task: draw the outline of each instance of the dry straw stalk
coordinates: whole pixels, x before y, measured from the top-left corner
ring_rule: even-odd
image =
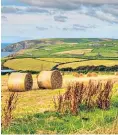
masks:
[[[98,98],[97,103],[99,108],[104,109],[108,109],[110,106],[110,101],[112,93],[113,83],[111,80],[109,80],[103,84],[102,90],[101,90],[99,95]]]
[[[88,110],[94,107],[98,107],[102,109],[108,109],[110,106],[111,93],[113,86],[113,82],[110,80],[109,80],[106,82],[105,83],[101,81],[92,81],[90,80],[87,84],[82,82],[75,82],[68,85],[67,90],[64,95],[59,95],[56,102],[56,98],[54,101],[55,106],[58,112],[64,113],[68,112],[74,115],[77,115],[80,109],[80,105],[82,104],[86,106]]]
[[[68,112],[74,114],[72,115],[77,115],[79,110],[78,110],[80,105],[82,101],[82,97],[84,92],[85,87],[84,89],[84,85],[83,83],[79,83],[77,82],[78,83],[73,83],[68,85],[67,90],[64,95],[59,95],[57,99],[58,99],[56,103],[56,100],[54,100],[55,108],[56,106],[57,111],[63,113]]]
[[[14,92],[12,93],[10,93],[8,99],[6,101],[5,105],[3,109],[2,118],[2,125],[4,128],[8,127],[11,122],[13,118],[13,112],[16,108],[17,103],[18,99],[18,93]]]

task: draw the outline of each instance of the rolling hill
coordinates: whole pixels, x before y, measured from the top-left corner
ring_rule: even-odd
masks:
[[[14,56],[15,57],[19,57],[24,58],[31,57],[35,58],[42,57],[59,57],[64,58],[69,57],[69,58],[73,57],[90,58],[90,59],[94,58],[94,59],[98,58],[102,59],[107,58],[113,58],[117,59],[118,57],[118,40],[116,39],[109,39],[91,38],[56,38],[54,39],[47,39],[33,40],[29,40],[16,43],[8,46],[2,49],[2,52],[16,52]],[[85,49],[92,50],[90,51],[85,51]]]
[[[73,43],[80,43],[95,42],[110,41],[115,41],[112,39],[106,39],[90,38],[53,38],[55,39],[51,38],[53,39],[48,39],[32,40],[27,40],[12,44],[10,44],[10,45],[3,48],[2,46],[2,52],[16,52],[22,49],[35,48],[39,47],[42,48],[40,45],[42,45],[42,44],[46,46],[58,44],[68,43],[72,44]]]

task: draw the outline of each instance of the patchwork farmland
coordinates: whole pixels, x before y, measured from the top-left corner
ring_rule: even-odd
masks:
[[[5,116],[7,116],[4,110],[12,93],[8,89],[8,84],[9,73],[2,75],[2,109],[2,119],[3,123],[2,132],[4,134],[58,134],[56,133],[65,134],[94,133],[99,133],[114,134],[118,133],[118,90],[118,74],[117,76],[118,68],[118,40],[106,39],[78,39],[43,39],[39,41],[30,41],[33,45],[27,48],[23,49],[22,47],[22,43],[19,43],[20,47],[20,50],[16,50],[18,44],[15,44],[11,47],[7,47],[3,50],[17,51],[15,53],[7,57],[2,59],[2,68],[15,70],[16,72],[31,73],[33,78],[33,85],[32,89],[27,91],[15,93],[18,94],[18,101],[11,114],[13,118],[9,121],[5,121]],[[63,82],[62,86],[58,89],[46,88],[39,88],[37,81],[38,76],[40,72],[45,70],[49,71],[59,70],[61,74]],[[50,78],[50,82],[48,81],[44,84],[50,83],[52,79],[50,75],[45,74],[42,78],[41,74],[39,77],[39,84],[43,84],[44,79]],[[79,96],[81,95],[86,95],[86,91],[89,95],[89,99],[85,96]],[[101,97],[100,99],[100,94],[105,98],[105,103]],[[108,96],[104,96],[105,91]],[[5,122],[7,122],[8,126],[5,126]],[[57,82],[58,75],[55,80]]]

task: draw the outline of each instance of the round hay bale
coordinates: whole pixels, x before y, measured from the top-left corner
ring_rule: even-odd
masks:
[[[96,72],[89,72],[88,74],[87,72],[87,77],[97,77],[98,76]]]
[[[79,77],[84,77],[84,75],[85,74],[81,73],[80,72]]]
[[[115,72],[115,75],[118,76],[118,72]]]
[[[75,77],[84,77],[84,74],[82,73],[73,72],[72,76],[73,75]]]
[[[11,73],[8,80],[8,87],[9,91],[20,92],[30,90],[32,89],[33,82],[32,75],[29,73]]]
[[[75,77],[80,77],[79,74],[80,73],[74,72],[71,74]]]
[[[87,77],[92,77],[92,73],[88,72],[90,73],[87,73]]]
[[[53,70],[55,71],[44,71],[40,72],[40,73],[37,78],[37,81],[39,88],[52,89],[57,89],[62,87],[62,77],[61,73],[57,70]]]
[[[92,77],[97,77],[99,75],[95,72],[92,72]]]

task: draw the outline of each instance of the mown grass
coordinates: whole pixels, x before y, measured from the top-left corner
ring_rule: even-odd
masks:
[[[62,63],[71,62],[83,60],[84,59],[74,58],[37,58],[37,59],[51,62]]]
[[[35,59],[31,58],[18,58],[20,59],[16,59],[6,60],[8,61],[4,62],[4,66],[15,70],[30,71],[37,71],[46,70],[50,70],[56,65],[60,63],[66,63],[58,66],[59,69],[64,68],[69,68],[67,67],[73,68],[73,69],[78,67],[81,66],[93,66],[91,65],[97,66],[102,65],[107,66],[111,66],[118,65],[118,60],[88,60],[88,61],[84,59],[74,58],[39,58]]]
[[[47,70],[51,70],[56,64],[63,63],[74,62],[83,60],[84,59],[74,58],[39,58],[35,59],[31,58],[21,58],[23,59],[18,58],[20,59],[16,59],[6,60],[8,61],[4,62],[4,66],[15,70],[29,71],[27,70],[32,71],[36,71]]]
[[[53,99],[53,95],[58,96],[59,92],[62,93],[66,92],[65,91],[65,89],[47,90],[49,89],[43,90],[41,89],[39,90],[37,83],[36,75],[33,75],[33,90],[28,91],[24,92],[20,92],[17,94],[19,94],[18,98],[19,96],[18,104],[16,109],[14,113],[15,117],[22,117],[22,115],[31,113],[32,115],[32,113],[41,112],[49,110],[54,110]],[[2,98],[2,106],[4,106],[5,101],[8,97],[9,93],[7,85],[8,79],[8,75],[3,75],[2,78],[2,94],[1,92]]]
[[[25,59],[15,59],[9,60],[4,63],[4,66],[15,70],[18,70],[27,71],[25,70],[34,71],[49,70],[51,70],[56,64],[57,63],[41,61],[37,59],[27,58],[23,58]]]
[[[92,49],[88,49],[90,48],[86,49],[79,49],[67,51],[63,51],[61,52],[55,53],[56,55],[61,54],[75,54],[80,55],[86,53],[88,53],[92,51]]]
[[[60,64],[58,68],[66,68],[70,67],[74,69],[75,68],[76,68],[80,66],[93,66],[91,65],[97,66],[101,65],[110,66],[118,65],[118,60],[91,60],[87,61],[78,62],[70,63],[61,65]]]

